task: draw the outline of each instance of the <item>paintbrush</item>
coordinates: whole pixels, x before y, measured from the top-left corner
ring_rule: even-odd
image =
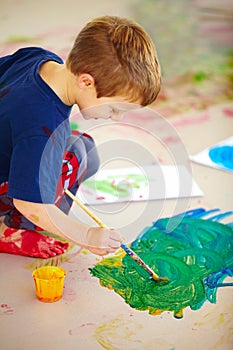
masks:
[[[150,275],[153,280],[157,282],[168,282],[168,278],[166,277],[160,277],[142,260],[133,250],[122,243],[121,247],[126,253],[129,256],[138,264],[144,268]],[[110,228],[106,225],[92,212],[76,197],[67,189],[63,190],[79,207],[83,210],[101,227],[106,229]]]

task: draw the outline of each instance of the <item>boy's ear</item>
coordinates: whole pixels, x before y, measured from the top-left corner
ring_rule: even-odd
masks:
[[[81,74],[77,77],[77,82],[80,89],[82,89],[87,88],[92,86],[93,88],[94,84],[94,77],[93,79],[92,75],[85,73]]]

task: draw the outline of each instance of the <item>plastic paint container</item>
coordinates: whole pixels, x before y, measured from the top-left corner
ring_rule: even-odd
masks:
[[[64,282],[66,271],[60,267],[52,266],[44,266],[39,268],[38,268],[33,271],[32,275],[34,279],[36,291],[36,295],[39,300],[43,302],[54,302],[59,300],[62,296],[63,292]]]

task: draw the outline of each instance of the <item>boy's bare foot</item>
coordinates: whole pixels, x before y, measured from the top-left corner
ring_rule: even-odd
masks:
[[[37,231],[33,231],[27,230],[10,228],[3,223],[0,222],[0,252],[26,256],[41,258],[49,258],[64,253],[67,249],[69,245],[68,243],[59,241],[49,236],[45,236]]]

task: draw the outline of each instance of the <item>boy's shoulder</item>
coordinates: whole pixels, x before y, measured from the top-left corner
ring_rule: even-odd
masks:
[[[25,47],[20,49],[9,55],[0,58],[0,87],[2,83],[6,84],[6,83],[10,86],[14,85],[17,81],[17,84],[29,77],[34,77],[38,74],[41,64],[47,61],[55,61],[62,64],[63,60],[59,56],[52,52],[42,48],[38,47]]]
[[[3,75],[7,74],[8,69],[14,70],[15,69],[17,70],[25,68],[25,69],[31,65],[51,60],[56,61],[59,63],[63,63],[63,60],[56,54],[52,52],[42,48],[38,47],[24,47],[26,48],[21,48],[13,53],[3,57],[0,57],[0,77],[5,76]]]
[[[47,58],[47,57],[60,62],[63,63],[62,59],[56,54],[51,51],[45,49],[40,47],[25,47],[19,49],[13,53],[6,56],[0,58],[0,63],[2,59],[2,61],[6,61],[6,59],[13,61],[24,59],[22,60],[29,60],[34,58],[38,58],[42,57],[43,58]]]

